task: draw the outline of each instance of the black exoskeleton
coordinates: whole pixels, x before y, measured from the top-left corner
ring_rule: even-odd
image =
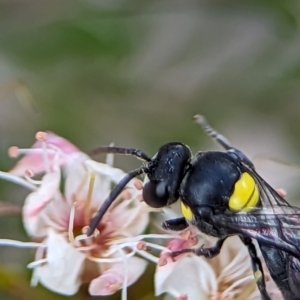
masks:
[[[227,237],[238,234],[243,244],[248,248],[254,274],[262,274],[256,277],[257,286],[263,300],[271,300],[266,289],[264,274],[261,261],[258,256],[252,239],[256,239],[271,276],[282,293],[285,300],[300,300],[300,209],[292,206],[285,200],[266,182],[257,174],[251,161],[239,150],[232,147],[226,139],[211,128],[202,116],[197,116],[196,120],[206,131],[213,138],[225,148],[225,152],[218,151],[200,152],[193,157],[189,148],[181,143],[170,143],[163,145],[152,159],[140,150],[114,147],[104,147],[96,149],[96,153],[113,153],[133,155],[144,161],[146,166],[131,172],[122,179],[106,200],[91,223],[88,235],[92,234],[99,224],[104,214],[112,203],[131,179],[145,172],[149,180],[143,187],[143,199],[149,206],[157,208],[167,206],[177,201],[181,201],[181,205],[183,217],[165,221],[163,227],[171,230],[180,231],[192,224],[204,233],[218,238],[216,245],[210,248],[188,249],[173,253],[174,256],[186,252],[190,252],[210,258],[219,254],[222,246]]]

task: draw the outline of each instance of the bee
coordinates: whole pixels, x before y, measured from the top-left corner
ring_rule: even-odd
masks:
[[[271,300],[266,288],[265,279],[261,261],[257,254],[256,248],[252,240],[256,240],[271,276],[280,290],[285,300],[300,300],[300,209],[292,206],[267,183],[255,170],[254,165],[243,152],[231,146],[226,138],[211,128],[204,117],[197,115],[196,120],[203,129],[223,147],[225,151],[216,151],[198,152],[194,157],[189,147],[179,142],[168,143],[160,147],[156,155],[152,158],[138,149],[113,147],[103,147],[96,149],[95,153],[110,153],[132,155],[145,162],[142,167],[127,174],[116,186],[100,208],[96,215],[91,221],[88,236],[93,233],[107,210],[129,181],[135,177],[145,173],[149,180],[143,187],[143,199],[151,207],[160,208],[170,205],[179,200],[183,217],[164,221],[162,225],[165,229],[180,231],[186,228],[191,224],[196,226],[201,232],[218,238],[216,244],[211,248],[186,249],[172,254],[175,256],[188,251],[207,258],[212,258],[220,253],[223,243],[229,236],[238,235],[243,243],[248,249],[253,271],[262,300]]]

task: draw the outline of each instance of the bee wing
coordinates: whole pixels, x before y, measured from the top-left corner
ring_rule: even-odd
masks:
[[[300,259],[300,233],[300,209],[296,207],[286,206],[266,206],[268,207],[257,208],[253,208],[253,211],[249,212],[232,213],[212,215],[211,218],[214,223],[227,228],[231,230],[235,233],[250,237],[256,239],[260,244],[280,249],[290,254],[299,259]]]
[[[261,207],[254,208],[248,212],[232,213],[219,214],[211,216],[213,222],[224,227],[229,229],[233,232],[256,239],[260,244],[273,247],[289,253],[300,260],[300,208],[292,206],[282,197],[252,168],[241,162],[241,167],[252,175],[256,182],[260,192]]]
[[[242,164],[242,168],[244,169],[252,175],[256,182],[259,188],[260,192],[260,198],[263,207],[278,207],[282,206],[287,207],[291,207],[291,205],[281,196],[257,173],[254,169],[249,167],[243,163]]]

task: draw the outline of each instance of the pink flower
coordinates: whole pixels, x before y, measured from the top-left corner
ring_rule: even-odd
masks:
[[[251,263],[247,248],[241,242],[238,237],[229,237],[225,242],[219,255],[212,259],[207,259],[191,254],[182,254],[174,259],[167,253],[163,253],[160,262],[157,266],[155,277],[155,282],[156,296],[165,293],[169,295],[166,299],[170,299],[171,296],[177,299],[181,299],[196,300],[200,299],[205,300],[229,300],[233,299],[246,300],[253,300],[261,298],[255,282],[252,270]],[[196,231],[194,230],[187,240],[180,239],[172,240],[167,247],[173,251],[195,247],[195,237]],[[270,277],[268,270],[264,267],[267,289],[272,299],[280,300],[284,299],[273,281]],[[205,243],[206,247],[212,246],[215,239],[209,238]],[[204,240],[202,239],[198,246],[203,244]]]
[[[135,180],[131,181],[105,216],[93,236],[87,238],[86,234],[89,222],[111,191],[111,185],[118,183],[125,173],[121,170],[106,164],[95,162],[66,140],[52,133],[40,133],[36,136],[38,140],[31,149],[19,149],[14,146],[10,151],[12,157],[22,153],[26,154],[9,173],[0,172],[0,176],[29,188],[32,192],[26,197],[23,209],[23,219],[24,227],[35,243],[25,243],[8,240],[0,240],[0,245],[6,245],[37,248],[35,260],[27,266],[33,270],[32,286],[39,282],[47,288],[57,293],[68,295],[76,293],[83,282],[90,282],[89,291],[91,295],[109,295],[122,288],[122,299],[126,299],[126,287],[134,283],[142,274],[146,267],[146,260],[134,256],[137,254],[153,261],[157,259],[146,251],[149,243],[145,243],[145,248],[141,247],[141,240],[148,236],[140,235],[145,229],[149,220],[149,209],[145,204],[140,202],[141,191],[135,187]],[[33,178],[38,173],[43,175],[40,181]]]

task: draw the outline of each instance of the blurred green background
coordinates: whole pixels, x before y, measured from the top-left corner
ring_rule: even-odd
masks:
[[[191,146],[194,152],[211,148],[218,149],[191,120],[196,113],[204,114],[213,126],[224,134],[237,146],[251,157],[260,157],[264,154],[295,166],[300,163],[299,155],[300,149],[300,29],[300,1],[261,0],[257,1],[189,0],[182,1],[170,0],[108,0],[64,1],[0,0],[0,170],[7,170],[15,164],[7,155],[7,148],[12,145],[27,147],[33,143],[36,130],[50,130],[67,138],[83,150],[88,151],[100,145],[107,145],[112,142],[120,146],[137,147],[152,155],[160,145],[169,141],[181,141]],[[0,299],[65,299],[42,288],[33,289],[29,288],[30,274],[24,266],[33,259],[33,251],[1,247],[0,252]],[[272,159],[257,159],[259,169],[275,187],[283,187],[288,190],[291,201],[297,204],[297,168],[272,163]],[[0,237],[27,240],[19,214],[0,217]],[[153,299],[152,267],[144,277],[131,288],[129,299]],[[11,184],[0,181],[0,200],[21,205],[26,194],[24,190]],[[128,171],[138,166],[138,162],[131,158],[117,157],[116,164]],[[79,294],[71,299],[89,299],[84,286]],[[119,294],[112,298],[102,299],[120,299]]]

